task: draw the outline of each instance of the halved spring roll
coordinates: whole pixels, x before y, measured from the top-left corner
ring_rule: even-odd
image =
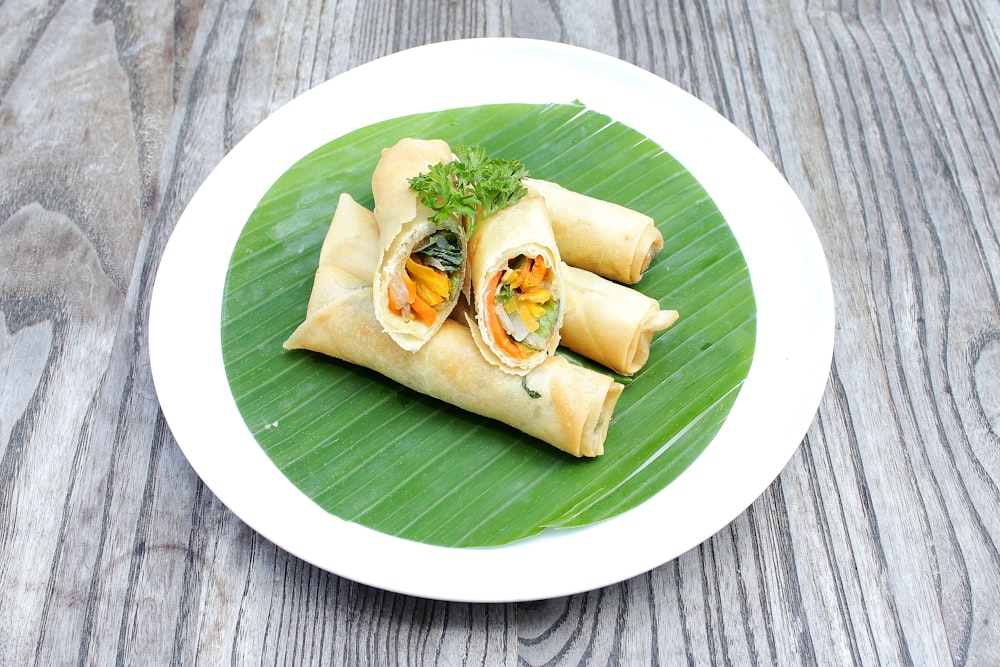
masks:
[[[609,279],[626,284],[634,284],[640,279],[663,246],[663,238],[651,217],[620,205],[571,191],[555,183],[526,177],[522,182],[529,191],[544,197],[550,216],[554,235],[564,261],[569,265],[587,270]]]
[[[441,222],[431,222],[432,211],[422,204],[417,193],[410,189],[409,179],[427,170],[430,165],[450,162],[453,154],[448,144],[440,140],[404,139],[384,150],[372,175],[372,188],[375,205],[374,215],[378,225],[380,254],[373,280],[373,300],[376,317],[390,337],[405,350],[414,351],[426,343],[448,318],[462,291],[465,282],[467,243],[459,222],[451,217]]]
[[[648,359],[654,334],[672,326],[679,317],[677,310],[661,309],[658,301],[626,286],[563,263],[561,274],[564,319],[560,328],[559,344],[622,375],[632,375],[642,368]],[[318,272],[337,272],[339,282],[317,279],[309,305],[310,314],[316,307],[313,302],[324,303],[329,300],[322,292],[326,285],[347,283],[367,286],[378,253],[377,230],[372,213],[346,195],[341,195],[338,211],[350,209],[352,222],[339,225],[341,236],[337,243],[324,244]],[[456,320],[463,323],[473,311],[463,299],[454,314]]]
[[[470,323],[473,335],[485,358],[505,371],[522,375],[540,364],[555,351],[559,344],[563,315],[562,264],[544,201],[541,197],[528,195],[513,204],[482,220],[469,241],[469,270],[474,318]]]
[[[566,347],[623,375],[632,375],[642,368],[649,357],[651,343],[654,333],[670,327],[678,318],[677,310],[661,310],[658,301],[629,287],[603,278],[586,270],[564,265],[562,274],[565,282],[566,303],[561,342]]]
[[[373,214],[343,195],[325,239],[306,318],[283,345],[287,349],[306,349],[369,368],[412,389],[468,411],[503,422],[576,457],[592,457],[602,455],[613,411],[624,386],[605,375],[572,364],[560,357],[550,357],[523,377],[503,372],[485,360],[473,340],[469,329],[453,320],[444,321],[437,333],[415,352],[404,351],[382,328],[375,316],[371,287],[364,282],[366,247],[370,248],[367,260],[372,271],[377,263],[378,245],[365,243],[364,236],[378,237]],[[352,251],[343,253],[334,246],[346,242]]]

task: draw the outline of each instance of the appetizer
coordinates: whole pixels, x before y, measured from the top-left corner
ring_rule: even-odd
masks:
[[[473,312],[469,322],[473,335],[485,358],[507,372],[523,374],[540,364],[558,348],[563,317],[562,265],[544,201],[539,196],[528,196],[484,219],[478,226],[469,243],[469,275],[471,281]]]
[[[561,339],[562,345],[622,375],[630,376],[640,370],[648,360],[653,334],[672,326],[679,316],[677,310],[662,310],[658,301],[624,285],[608,280],[588,271],[565,265],[562,272],[565,282],[566,306]]]
[[[284,344],[285,349],[307,349],[369,368],[412,389],[471,412],[505,423],[576,457],[601,456],[612,414],[624,386],[610,377],[553,355],[560,344],[622,375],[633,375],[648,361],[653,334],[672,325],[679,315],[624,284],[637,282],[664,243],[650,218],[634,211],[531,178],[521,162],[489,158],[480,147],[451,146],[440,140],[404,139],[383,151],[372,177],[374,212],[342,194],[322,247],[305,318]]]
[[[410,188],[408,181],[433,165],[449,163],[453,153],[446,142],[438,140],[405,139],[383,151],[372,177],[372,190],[375,203],[374,215],[378,225],[380,253],[373,279],[373,304],[377,319],[387,334],[403,349],[414,352],[427,342],[448,318],[458,300],[465,283],[467,243],[460,219],[453,215],[438,216],[421,203],[418,193]]]
[[[285,349],[307,349],[371,369],[410,388],[476,414],[496,419],[576,457],[593,457],[602,455],[611,417],[624,386],[608,376],[570,363],[561,357],[549,357],[522,377],[504,372],[485,360],[474,342],[469,328],[449,318],[416,352],[403,349],[382,328],[375,315],[371,284],[365,284],[366,247],[369,270],[374,270],[378,262],[377,225],[374,215],[346,194],[341,196],[321,251],[306,317],[284,344]],[[341,252],[336,246],[351,248],[351,252]]]
[[[663,237],[649,216],[617,204],[574,192],[554,183],[532,178],[526,178],[522,181],[529,191],[544,197],[551,220],[553,231],[563,259],[568,264],[624,284],[633,284],[639,281],[663,246]]]

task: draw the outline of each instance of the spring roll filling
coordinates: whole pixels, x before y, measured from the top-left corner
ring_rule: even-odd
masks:
[[[516,359],[525,359],[530,352],[545,350],[558,318],[559,304],[552,294],[551,283],[554,274],[542,255],[531,257],[520,255],[508,261],[507,267],[494,276],[493,285],[487,293],[492,294],[494,302],[486,311],[492,333],[498,345]]]
[[[408,322],[416,319],[429,326],[435,322],[439,311],[449,307],[461,288],[462,272],[462,252],[457,233],[449,230],[437,230],[414,245],[414,249],[389,281],[387,289],[390,312]]]

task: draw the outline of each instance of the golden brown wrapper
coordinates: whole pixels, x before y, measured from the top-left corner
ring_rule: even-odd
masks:
[[[563,261],[572,266],[590,271],[608,279],[627,284],[634,284],[641,278],[663,246],[663,239],[652,218],[639,212],[617,204],[574,192],[555,183],[539,179],[527,178],[522,181],[529,191],[544,197],[549,213],[553,230]]]
[[[529,195],[481,221],[469,242],[469,275],[474,308],[474,321],[470,323],[474,338],[486,359],[506,372],[522,375],[537,366],[554,353],[559,344],[563,316],[562,295],[563,289],[561,276],[562,264],[545,204],[541,197]],[[523,358],[509,353],[496,339],[488,323],[486,308],[495,307],[495,292],[490,291],[495,276],[507,268],[509,260],[515,259],[521,255],[531,258],[542,256],[547,266],[552,268],[550,291],[559,308],[555,324],[551,333],[537,350],[528,350]]]
[[[379,254],[372,282],[375,314],[384,329],[397,344],[409,351],[419,349],[440,327],[448,317],[460,295],[457,289],[448,301],[434,308],[437,312],[435,321],[429,326],[417,319],[406,319],[392,312],[389,305],[388,288],[393,278],[402,268],[414,249],[439,228],[439,224],[428,221],[433,212],[419,202],[419,195],[409,187],[409,179],[427,171],[431,165],[450,162],[452,158],[451,148],[445,141],[406,138],[383,150],[372,176],[372,188],[375,205],[374,214],[378,226]],[[457,221],[447,223],[461,243],[465,255],[465,238]],[[458,281],[461,287],[465,282],[465,262],[463,262]]]
[[[382,328],[375,316],[371,288],[364,281],[364,248],[378,248],[364,239],[378,237],[373,215],[346,195],[342,196],[320,253],[325,263],[319,266],[306,318],[283,345],[287,349],[307,349],[371,369],[410,388],[476,414],[503,422],[576,457],[590,457],[602,455],[610,421],[623,386],[605,375],[572,364],[560,357],[550,357],[523,377],[505,373],[485,360],[474,342],[468,328],[452,320],[444,321],[436,333],[414,352],[403,350]],[[368,261],[375,266],[376,256],[373,252]],[[341,243],[352,249],[343,251],[337,248]]]
[[[669,327],[679,318],[677,310],[661,310],[658,301],[631,288],[606,279],[588,271],[565,265],[562,274],[566,284],[566,303],[562,334],[562,345],[623,375],[633,375],[648,361],[653,334]]]
[[[601,277],[588,271],[564,264],[561,271],[563,314],[559,344],[622,375],[632,375],[642,368],[648,359],[653,335],[673,325],[679,316],[676,310],[661,309],[658,302],[632,288]],[[343,194],[337,211],[351,207],[351,220],[339,226],[341,237],[337,243],[324,244],[322,252],[331,254],[328,258],[321,257],[319,271],[337,271],[341,273],[340,280],[366,285],[377,253],[377,232],[372,213]],[[452,316],[460,323],[474,317],[472,308],[463,299]],[[310,313],[313,308],[313,301],[325,299],[321,291],[335,282],[317,280],[310,303]]]

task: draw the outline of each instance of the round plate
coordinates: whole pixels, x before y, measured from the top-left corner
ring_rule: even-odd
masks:
[[[149,330],[152,373],[164,415],[182,451],[208,487],[247,524],[287,551],[335,574],[392,591],[445,600],[495,602],[556,597],[615,583],[663,564],[707,539],[741,513],[780,473],[810,425],[826,384],[833,348],[833,300],[826,261],[808,216],[782,176],[752,142],[710,108],[665,80],[616,59],[572,46],[522,39],[476,39],[435,44],[396,53],[339,75],[288,103],[255,128],[220,162],[191,200],[175,228],[162,258],[153,292]],[[220,314],[227,268],[241,230],[263,194],[297,159],[343,134],[378,121],[409,114],[477,104],[570,102],[577,101],[645,134],[678,159],[701,183],[731,226],[749,268],[757,306],[757,340],[750,372],[726,421],[710,445],[680,477],[640,507],[592,526],[550,532],[501,547],[463,549],[438,547],[400,539],[338,519],[313,503],[276,468],[248,431],[232,397],[224,369],[220,337]],[[454,81],[509,81],[517,71],[517,85],[446,90],[411,74],[447,70]]]

